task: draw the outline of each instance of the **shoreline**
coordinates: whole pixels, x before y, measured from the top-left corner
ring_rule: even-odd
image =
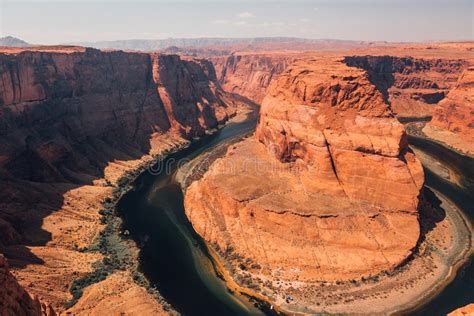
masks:
[[[407,313],[413,312],[421,308],[432,300],[442,292],[455,278],[460,269],[463,267],[474,253],[474,231],[469,219],[450,199],[432,188],[429,188],[451,203],[453,208],[451,211],[455,212],[461,219],[466,227],[469,231],[470,235],[468,238],[470,244],[468,249],[464,249],[463,253],[449,268],[448,273],[444,279],[437,284],[433,286],[433,290],[425,295],[419,298],[410,306],[406,306],[389,311],[390,314]]]
[[[122,217],[116,212],[118,204],[125,195],[134,189],[134,183],[146,172],[150,166],[158,163],[169,155],[185,149],[193,143],[183,139],[174,146],[166,149],[148,159],[143,160],[135,167],[124,171],[121,176],[117,178],[111,194],[106,196],[100,203],[103,206],[99,212],[100,218],[100,223],[105,225],[100,231],[92,243],[82,251],[93,253],[98,253],[103,257],[95,265],[91,272],[80,278],[74,280],[70,286],[69,291],[72,296],[71,300],[67,302],[65,311],[74,310],[87,290],[103,281],[105,281],[118,272],[123,271],[130,273],[132,280],[138,287],[142,288],[153,297],[155,302],[166,312],[175,312],[172,306],[168,304],[157,290],[151,287],[148,281],[138,269],[139,261],[138,255],[140,248],[122,229]],[[120,251],[120,258],[116,255]]]
[[[281,313],[297,315],[303,313],[286,308],[277,301],[244,286],[239,285],[234,279],[226,267],[226,259],[221,257],[212,247],[213,246],[205,242],[209,254],[212,259],[213,268],[217,276],[225,282],[227,288],[231,291],[240,293],[237,295],[246,296],[248,300],[261,307],[266,308],[275,312],[275,314]],[[422,296],[414,299],[414,303],[407,307],[407,304],[400,305],[390,309],[385,309],[383,312],[394,314],[410,312],[419,308],[437,296],[455,277],[459,270],[469,258],[473,251],[473,233],[472,226],[462,211],[457,208],[452,201],[443,196],[447,200],[458,210],[451,210],[459,215],[470,232],[470,248],[464,250],[461,258],[457,258],[456,262],[450,266],[447,274],[443,279],[431,287],[433,290]],[[191,146],[192,142],[188,142],[171,150],[167,150],[156,159],[145,161],[136,168],[125,172],[122,178],[132,173],[133,177],[128,178],[127,183],[122,186],[118,195],[115,190],[111,197],[115,199],[107,207],[115,210],[122,197],[134,189],[134,182],[148,169],[145,167],[158,162],[171,154],[176,153]],[[139,273],[143,279],[136,283],[150,292],[150,285],[142,273],[137,270],[138,262],[136,259],[133,264],[124,268],[134,274]],[[130,247],[130,251],[136,255],[140,248],[137,244],[130,243],[128,238],[124,238],[119,226],[112,232]],[[116,214],[102,214],[103,217],[110,218],[121,221],[121,217]],[[152,294],[156,297],[158,303],[163,304],[162,298],[158,292],[151,289]],[[166,310],[170,312],[174,312],[173,306],[169,306]],[[416,257],[403,265],[405,266],[410,265],[412,260],[416,260]],[[227,122],[224,126],[234,121],[234,118]],[[107,230],[107,225],[103,230]],[[106,253],[103,258],[107,257]],[[220,130],[222,127],[214,131]],[[117,181],[117,189],[119,181]]]
[[[433,299],[449,285],[455,277],[460,268],[469,260],[473,250],[473,230],[469,220],[461,209],[446,196],[432,188],[437,198],[441,198],[446,216],[439,225],[446,225],[450,227],[450,235],[454,235],[454,242],[445,258],[441,255],[434,259],[427,259],[431,255],[427,249],[433,241],[423,240],[409,259],[387,277],[383,272],[375,277],[379,280],[367,286],[367,293],[374,293],[374,288],[381,287],[389,288],[397,285],[401,287],[410,285],[412,289],[401,291],[406,293],[403,297],[397,296],[399,289],[388,290],[388,299],[378,299],[369,304],[362,299],[352,304],[343,303],[317,309],[305,310],[293,304],[285,304],[285,300],[271,298],[262,294],[268,303],[277,306],[279,310],[289,314],[296,314],[308,312],[353,313],[367,312],[397,314],[417,310]],[[437,267],[436,273],[431,277],[429,282],[414,277],[420,265],[429,262],[442,267]],[[225,269],[231,282],[241,288],[248,288],[237,283],[226,266],[230,264],[226,257],[221,257],[212,246],[206,243],[208,247],[213,249],[221,267]],[[351,290],[342,293],[342,297],[351,295]],[[374,306],[382,306],[382,309],[373,309]],[[433,228],[439,236],[439,228]],[[307,302],[302,302],[301,307],[305,307]],[[260,295],[261,290],[257,291],[251,291]],[[400,298],[404,303],[398,305]],[[444,246],[438,245],[440,249]],[[267,291],[266,287],[262,292]],[[398,283],[399,279],[403,282]],[[447,258],[446,262],[442,260]]]
[[[142,160],[134,167],[125,171],[114,182],[112,192],[103,198],[100,203],[102,207],[99,213],[100,223],[104,225],[92,243],[81,250],[84,252],[101,254],[102,258],[94,264],[92,271],[81,277],[73,280],[69,290],[73,297],[66,303],[65,312],[74,311],[81,299],[88,290],[102,282],[107,280],[114,275],[123,271],[130,273],[134,283],[152,296],[156,302],[164,311],[174,314],[179,313],[164,298],[139,269],[139,254],[141,247],[131,237],[128,231],[122,229],[123,218],[117,213],[117,208],[123,197],[133,190],[139,178],[143,176],[149,168],[164,160],[169,156],[187,149],[197,142],[216,133],[230,124],[247,120],[254,111],[250,106],[245,106],[237,111],[227,122],[207,131],[205,135],[191,140],[180,139],[171,147],[165,149],[159,153],[152,156],[147,154],[150,158]],[[116,255],[120,252],[120,257]]]
[[[447,214],[446,219],[453,227],[455,231],[460,228],[469,233],[469,245],[467,245],[460,240],[453,247],[452,252],[456,254],[453,259],[456,263],[441,268],[440,275],[435,277],[437,280],[425,287],[432,290],[427,292],[408,294],[411,290],[406,290],[407,294],[404,299],[405,303],[395,305],[388,302],[392,301],[396,301],[397,297],[387,300],[379,299],[375,305],[371,303],[364,302],[365,299],[355,300],[351,307],[345,302],[339,305],[325,306],[319,310],[311,308],[311,310],[304,310],[307,301],[300,305],[291,305],[285,304],[283,300],[275,300],[254,291],[251,292],[258,294],[263,297],[266,302],[275,306],[285,314],[300,315],[308,313],[322,313],[326,312],[330,314],[349,313],[361,313],[369,311],[371,313],[383,313],[396,315],[417,310],[437,296],[441,292],[452,282],[460,268],[469,260],[474,251],[473,229],[468,220],[461,211],[450,202],[450,200],[446,199],[454,208],[446,210]],[[380,286],[391,287],[387,282],[397,282],[392,278],[397,278],[405,274],[416,273],[417,266],[413,267],[414,261],[420,258],[415,257],[400,267],[403,270],[372,284],[368,283],[376,287]],[[230,278],[232,285],[236,283],[239,288],[245,288],[237,283],[225,267],[227,260],[215,254],[220,266],[226,270],[227,274],[226,282]],[[374,306],[381,307],[379,306],[388,305],[380,309],[370,309]],[[351,296],[351,291],[339,294]],[[365,292],[370,293],[374,289],[368,288]],[[326,287],[331,286],[330,282],[325,283]],[[428,255],[424,254],[421,260],[425,259]],[[413,284],[413,289],[418,289],[417,285]],[[424,283],[420,279],[419,283]],[[326,294],[331,294],[329,290]],[[405,285],[401,282],[400,286]],[[399,292],[396,289],[394,293]],[[461,218],[461,222],[457,221]]]
[[[433,144],[441,146],[447,150],[451,151],[456,154],[465,158],[474,159],[474,155],[472,155],[466,152],[461,151],[458,149],[440,140],[428,136],[422,131],[428,121],[417,121],[411,120],[404,122],[400,121],[405,127],[406,132],[408,137],[416,139],[421,139],[421,140],[433,143]]]

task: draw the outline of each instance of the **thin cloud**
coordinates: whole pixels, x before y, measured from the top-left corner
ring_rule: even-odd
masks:
[[[236,21],[238,22],[234,22],[233,25],[238,26],[243,26],[247,25],[247,22],[245,21]]]
[[[256,25],[259,27],[281,27],[285,25],[285,23],[281,22],[264,22]]]
[[[254,18],[256,17],[253,13],[249,12],[242,12],[236,15],[238,16],[236,17],[245,19],[248,18]]]
[[[307,18],[302,18],[298,20],[303,23],[307,23],[311,22],[311,20]]]
[[[212,24],[228,24],[229,21],[224,19],[219,19],[211,21]]]

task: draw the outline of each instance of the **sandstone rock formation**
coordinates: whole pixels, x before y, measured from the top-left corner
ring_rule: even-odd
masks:
[[[187,190],[185,198],[186,213],[198,233],[228,257],[234,268],[264,279],[304,282],[331,280],[348,280],[392,270],[405,261],[417,244],[420,232],[417,213],[418,199],[424,179],[422,166],[408,147],[403,127],[394,117],[383,95],[369,79],[369,74],[360,68],[348,67],[341,59],[327,58],[297,60],[273,82],[262,104],[256,135],[230,148],[225,157],[216,161],[202,179],[192,184]]]
[[[18,283],[14,277],[10,272],[6,260],[3,255],[0,254],[0,310],[0,314],[3,316],[37,315],[44,315],[46,316],[55,315],[54,311],[50,306],[43,304],[36,298],[32,298]]]
[[[101,201],[112,192],[111,185],[126,171],[162,152],[183,144],[191,138],[203,135],[228,119],[236,111],[224,101],[228,96],[220,89],[212,64],[207,61],[170,55],[102,51],[77,47],[42,47],[22,50],[7,50],[0,58],[0,249],[10,260],[12,271],[22,286],[28,286],[28,291],[51,303],[61,312],[69,298],[68,288],[72,281],[91,271],[93,262],[101,260],[100,254],[78,251],[91,245],[103,226],[100,222]],[[139,287],[130,279],[122,280],[130,283],[130,293],[139,293]],[[143,295],[151,303],[145,306],[157,305],[152,296]]]
[[[474,156],[474,67],[471,66],[464,71],[456,85],[449,93],[446,98],[437,105],[435,109],[432,121],[422,130],[429,137],[438,140],[463,152]]]
[[[447,315],[449,316],[470,316],[474,315],[474,304],[470,304],[463,307],[459,308],[452,312]]]
[[[284,71],[287,66],[296,58],[296,54],[292,53],[281,53],[275,52],[273,53],[235,53],[227,57],[215,57],[210,59],[213,63],[215,67],[219,82],[226,91],[236,93],[244,96],[258,103],[262,101],[271,82],[277,75]]]
[[[459,59],[444,59],[404,57],[392,56],[384,55],[386,56],[353,56],[345,58],[348,65],[356,66],[368,71],[369,78],[382,92],[391,105],[392,111],[400,117],[424,117],[431,116],[435,105],[444,99],[449,90],[453,88],[458,78],[467,65],[466,61]]]
[[[461,73],[467,67],[467,63],[464,59],[442,58],[404,57],[397,56],[381,55],[382,51],[373,50],[374,56],[361,54],[345,57],[347,64],[359,67],[367,71],[371,80],[380,90],[391,105],[392,111],[399,117],[421,118],[431,116],[435,105],[445,98],[447,94],[455,85]],[[215,66],[217,75],[221,84],[226,90],[244,95],[258,103],[262,101],[271,80],[275,78],[293,61],[299,58],[303,58],[311,53],[271,52],[262,53],[252,52],[239,52],[226,57],[214,57],[210,58]]]

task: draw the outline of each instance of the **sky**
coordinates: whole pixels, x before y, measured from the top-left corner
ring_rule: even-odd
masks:
[[[422,41],[445,40],[473,40],[474,21],[473,0],[241,0],[138,0],[98,0],[94,1],[60,0],[47,1],[43,0],[0,0],[0,37],[11,35],[35,44],[57,44],[75,42],[132,39],[192,38],[199,37],[264,37],[281,36],[313,38],[378,41]]]

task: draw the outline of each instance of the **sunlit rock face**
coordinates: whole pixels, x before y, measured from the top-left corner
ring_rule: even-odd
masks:
[[[456,84],[459,77],[468,64],[466,60],[462,59],[444,58],[419,58],[382,55],[380,56],[349,56],[344,58],[345,62],[350,66],[358,67],[367,71],[370,81],[374,83],[383,94],[386,100],[390,103],[392,111],[399,117],[428,117],[432,115],[435,107],[438,103],[444,99],[449,92]]]
[[[449,93],[446,98],[437,105],[434,112],[432,121],[422,130],[426,135],[449,145],[463,152],[474,156],[474,66],[471,66],[463,72],[456,85]]]
[[[417,211],[420,191],[424,180],[421,164],[408,148],[403,127],[394,117],[382,94],[369,79],[367,72],[359,68],[347,66],[340,58],[307,58],[293,63],[272,83],[262,104],[260,118],[255,135],[231,147],[225,157],[216,161],[202,179],[192,184],[187,190],[185,200],[186,212],[196,231],[217,248],[227,250],[253,263],[258,263],[251,272],[275,278],[304,281],[350,279],[394,269],[408,258],[417,243],[420,232]]]
[[[297,54],[286,53],[270,52],[268,53],[236,53],[229,56],[221,57],[214,57],[210,59],[216,68],[217,78],[224,89],[227,91],[239,94],[248,98],[258,103],[262,101],[271,82],[281,73],[286,69],[289,64],[297,58]]]

